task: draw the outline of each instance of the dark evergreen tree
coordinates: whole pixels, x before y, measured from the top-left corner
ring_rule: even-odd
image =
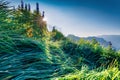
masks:
[[[36,13],[39,14],[39,3],[36,3]]]
[[[43,11],[42,16],[44,19],[45,15],[45,12]]]
[[[23,0],[21,0],[21,10],[24,10],[24,4]]]
[[[29,3],[28,6],[28,11],[31,11],[31,7]]]
[[[53,32],[57,31],[56,30],[54,25],[52,31]]]
[[[28,11],[27,4],[25,4],[25,10]]]

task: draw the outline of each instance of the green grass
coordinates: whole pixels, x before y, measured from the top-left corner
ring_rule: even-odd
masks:
[[[8,7],[5,7],[0,9],[0,17],[1,15],[0,22],[0,77],[1,75],[0,80],[12,80],[10,79],[17,80],[119,80],[120,78],[120,51],[116,51],[114,50],[109,46],[106,48],[102,46],[95,40],[90,41],[86,41],[82,39],[78,42],[74,42],[66,38],[62,33],[57,30],[50,32],[46,29],[46,24],[43,22],[41,22],[45,24],[41,24],[43,28],[37,26],[37,23],[33,22],[32,18],[33,19],[35,19],[37,15],[35,15],[35,13],[30,12],[26,19],[26,13],[28,14],[28,12],[24,11],[24,12],[19,11],[21,10],[16,10],[15,12],[11,12],[7,9],[3,9]],[[29,16],[30,20],[26,20]]]
[[[8,79],[16,79],[14,80],[20,79],[24,80],[25,79],[41,79],[45,80],[48,79],[55,80],[53,79],[60,80],[118,80],[120,79],[119,62],[120,58],[119,57],[120,53],[116,51],[111,50],[107,48],[101,47],[100,45],[89,42],[84,41],[79,43],[75,43],[71,41],[66,39],[66,40],[53,41],[48,37],[44,37],[40,38],[33,36],[35,37],[27,37],[24,35],[20,35],[20,33],[19,32],[15,32],[10,30],[5,32],[5,31],[0,33],[1,34],[0,45],[0,50],[1,50],[0,54],[1,60],[0,58],[1,65],[0,67],[2,75],[1,80]],[[8,70],[8,72],[5,71]]]
[[[63,76],[65,77],[56,78],[56,80],[119,80],[120,78],[120,72],[118,68],[114,67],[113,68],[103,69],[102,71],[90,70],[85,70],[85,69],[78,71],[75,73],[70,74]]]

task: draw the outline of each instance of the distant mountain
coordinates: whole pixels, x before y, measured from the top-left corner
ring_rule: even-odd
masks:
[[[109,42],[102,38],[98,37],[80,37],[73,35],[71,35],[71,34],[67,36],[68,38],[74,41],[77,41],[81,39],[92,41],[90,40],[95,39],[103,46],[106,47],[109,45]]]
[[[70,39],[76,41],[80,40],[82,38],[86,40],[90,40],[95,39],[102,45],[106,47],[107,46],[108,46],[110,41],[111,41],[114,48],[118,50],[120,50],[120,35],[104,35],[93,37],[80,37],[73,35],[69,34],[71,35],[66,36]]]
[[[109,44],[109,42],[108,42],[102,38],[96,37],[87,37],[83,39],[88,40],[90,41],[94,39],[96,39],[99,43],[105,47],[107,47]]]
[[[70,34],[66,37],[74,41],[79,41],[80,39],[80,37]]]
[[[97,37],[103,38],[107,41],[111,41],[113,46],[117,49],[120,49],[120,35],[102,35]]]

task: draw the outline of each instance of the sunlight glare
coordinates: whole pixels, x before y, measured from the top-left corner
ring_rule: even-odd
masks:
[[[43,21],[47,21],[47,18],[45,17],[44,16]]]

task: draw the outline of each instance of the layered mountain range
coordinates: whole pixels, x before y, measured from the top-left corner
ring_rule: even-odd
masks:
[[[79,37],[71,34],[70,33],[67,37],[72,40],[75,41],[79,41],[80,39],[89,40],[91,41],[92,39],[96,39],[100,44],[106,47],[110,44],[108,43],[111,42],[114,49],[115,47],[116,50],[120,50],[120,35],[104,35],[96,36],[90,37],[92,36],[88,37]]]

